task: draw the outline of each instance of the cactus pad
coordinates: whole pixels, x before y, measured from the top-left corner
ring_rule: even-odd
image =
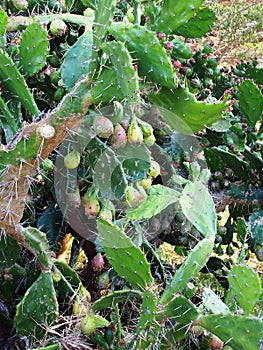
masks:
[[[257,273],[251,268],[247,266],[241,265],[236,265],[231,268],[228,274],[228,280],[232,289],[236,296],[236,298],[239,304],[243,309],[246,315],[252,312],[255,305],[258,301],[261,293],[261,286],[259,277]]]
[[[20,59],[19,63],[21,68],[22,73],[28,76],[33,75],[39,71],[45,66],[47,57],[49,44],[47,31],[38,23],[36,22],[31,24],[27,27],[23,33],[20,45]]]
[[[147,285],[151,285],[153,282],[153,278],[150,271],[150,265],[147,261],[142,251],[137,247],[133,243],[125,234],[116,227],[101,219],[98,219],[98,225],[99,237],[104,248],[107,257],[110,263],[118,274],[123,277],[136,288],[145,289]]]
[[[46,327],[56,322],[58,315],[58,306],[51,272],[42,272],[38,278],[30,287],[23,298],[17,306],[17,309],[14,321],[14,326],[18,336],[26,336],[31,337],[34,339],[42,339],[46,332]]]

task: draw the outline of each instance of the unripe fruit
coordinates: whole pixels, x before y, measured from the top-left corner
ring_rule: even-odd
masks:
[[[25,0],[12,0],[12,2],[15,8],[20,11],[26,10],[28,6],[28,2]]]
[[[144,143],[149,147],[150,147],[154,145],[156,140],[155,136],[153,134],[148,137],[144,138]]]
[[[153,177],[154,178],[156,178],[159,174],[160,176],[161,168],[160,170],[160,165],[155,161],[152,160],[151,163],[149,171],[149,175]]]
[[[97,272],[102,270],[103,269],[105,264],[104,259],[100,253],[98,253],[92,260],[92,262],[91,262],[93,270]]]
[[[128,129],[127,136],[128,141],[131,145],[135,147],[140,146],[143,141],[143,135],[142,131],[137,122],[135,118],[133,118]]]
[[[110,282],[109,273],[108,271],[105,272],[99,275],[97,281],[97,285],[99,289],[107,289],[109,285]]]
[[[114,127],[112,121],[107,118],[103,116],[95,116],[93,122],[93,129],[94,131],[99,137],[106,138],[110,137],[113,133],[114,131]]]
[[[50,32],[55,36],[61,36],[65,35],[65,34],[67,30],[67,26],[65,22],[63,20],[59,19],[56,19],[52,21],[50,25]]]
[[[119,101],[115,101],[113,102],[114,108],[114,123],[116,123],[122,120],[123,116],[123,106]]]
[[[54,100],[58,102],[64,97],[65,93],[66,93],[64,88],[61,87],[57,89],[54,95]]]
[[[146,138],[152,135],[153,133],[153,127],[148,123],[141,120],[138,121],[139,127],[140,127],[143,134],[143,137]]]
[[[124,128],[119,124],[117,124],[114,129],[114,132],[112,136],[111,135],[111,140],[113,148],[117,149],[125,146],[127,142],[127,136]]]
[[[134,208],[138,207],[141,203],[147,196],[146,191],[144,194],[143,192],[138,190],[131,186],[128,186],[126,192],[126,199],[128,204],[133,208]]]
[[[103,219],[108,222],[111,223],[113,218],[113,216],[112,211],[106,208],[102,208],[99,213],[99,218]]]
[[[77,150],[73,150],[73,151],[67,154],[64,159],[64,164],[67,169],[72,169],[77,168],[80,163],[80,154]]]
[[[100,204],[98,199],[96,196],[92,196],[92,197],[87,193],[86,193],[83,199],[85,209],[85,213],[88,215],[90,215],[95,216],[99,214],[100,210]]]
[[[95,322],[95,318],[93,310],[90,310],[86,316],[85,316],[81,322],[80,327],[82,332],[87,335],[91,335],[94,331],[96,326]]]
[[[152,183],[152,178],[150,177],[148,177],[143,179],[139,181],[138,180],[138,184],[144,188],[145,189],[151,188],[150,187]]]
[[[209,345],[211,349],[222,349],[224,344],[221,340],[221,339],[214,335],[213,335],[209,341]]]

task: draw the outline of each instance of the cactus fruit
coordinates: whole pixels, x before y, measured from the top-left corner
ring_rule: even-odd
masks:
[[[154,178],[155,178],[160,175],[161,171],[161,169],[159,163],[153,160],[151,160],[150,168],[149,171],[149,175],[153,177]]]
[[[112,144],[112,147],[116,149],[125,146],[127,142],[127,137],[125,129],[118,123],[117,123],[114,128],[114,132],[110,139]]]
[[[55,36],[61,36],[65,35],[65,34],[67,30],[67,26],[65,22],[63,20],[59,19],[56,19],[52,21],[50,25],[50,32]]]
[[[144,192],[141,192],[137,189],[131,185],[127,187],[126,192],[126,200],[129,206],[133,208],[137,208],[143,201],[147,196],[148,195]]]
[[[28,6],[28,2],[25,0],[12,0],[12,3],[17,10],[22,11],[26,10]]]
[[[94,311],[91,309],[90,309],[87,314],[82,320],[80,326],[82,333],[86,335],[90,335],[94,332],[96,327]]]
[[[221,350],[222,349],[224,344],[217,336],[213,335],[212,336],[209,341],[209,345],[211,349],[217,349]]]
[[[101,271],[104,267],[105,264],[103,256],[99,253],[92,259],[92,262],[91,262],[93,270],[97,272]]]
[[[88,215],[95,216],[99,214],[100,210],[100,204],[98,199],[96,195],[91,196],[88,191],[84,196],[83,201],[85,209],[85,213]]]
[[[99,275],[97,281],[97,285],[99,289],[107,289],[110,283],[109,273],[110,272],[106,271],[105,272]]]
[[[130,144],[134,147],[136,147],[140,146],[143,141],[143,134],[141,129],[139,126],[137,121],[135,117],[133,117],[130,123],[130,125],[127,132],[127,139]]]
[[[106,118],[105,116],[99,115],[100,116],[95,116],[93,120],[93,129],[94,133],[100,137],[104,138],[108,138],[112,135],[114,131],[114,127],[113,124],[110,119]]]
[[[64,160],[64,164],[67,169],[73,169],[77,168],[80,163],[80,154],[77,150],[73,150],[65,156]]]

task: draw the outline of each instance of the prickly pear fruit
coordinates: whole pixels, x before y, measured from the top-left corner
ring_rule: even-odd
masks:
[[[111,136],[111,140],[113,148],[117,149],[125,146],[127,142],[127,136],[124,128],[123,128],[119,123],[115,126],[113,135]]]
[[[148,123],[141,120],[139,120],[138,123],[140,128],[141,128],[143,135],[144,138],[146,138],[152,135],[153,133],[153,127]]]
[[[80,326],[82,333],[86,334],[87,335],[91,335],[94,331],[96,327],[94,311],[91,308],[88,313],[83,319],[81,322]]]
[[[65,34],[67,30],[67,26],[65,22],[63,20],[59,19],[56,19],[52,21],[50,25],[50,32],[55,36],[61,36],[65,35]]]
[[[139,206],[144,199],[145,199],[147,195],[145,191],[144,190],[145,194],[141,192],[137,189],[132,186],[128,186],[127,189],[126,194],[126,198],[128,205],[134,208]]]
[[[106,138],[110,137],[113,133],[114,132],[114,128],[113,123],[109,119],[105,117],[100,115],[101,116],[95,116],[93,122],[93,129],[94,131],[99,137]]]
[[[154,178],[155,178],[159,175],[160,175],[161,170],[160,167],[160,166],[156,161],[152,160],[150,165],[149,174],[151,176]]]
[[[136,118],[132,118],[130,125],[128,129],[127,135],[128,141],[131,145],[135,147],[140,146],[143,141],[143,133],[137,122]]]
[[[210,339],[209,341],[209,345],[211,349],[222,349],[224,344],[217,336],[213,335]]]
[[[99,214],[100,210],[100,204],[98,199],[97,196],[89,196],[91,195],[87,192],[84,197],[83,200],[84,205],[85,209],[85,213],[88,215],[90,215],[95,216]]]
[[[117,122],[121,121],[123,117],[123,108],[122,104],[118,101],[114,101],[113,103],[114,107],[114,121]]]
[[[147,177],[143,179],[139,181],[138,180],[138,184],[144,188],[145,189],[151,188],[150,187],[152,184],[152,179],[151,177]]]
[[[105,220],[110,223],[112,222],[113,216],[112,211],[106,208],[102,208],[99,213],[99,218],[101,218]]]
[[[80,163],[80,154],[77,150],[73,150],[73,151],[67,154],[64,159],[64,164],[67,169],[72,169],[77,168]]]
[[[28,2],[25,0],[12,0],[12,2],[15,8],[20,11],[26,10],[28,6]]]
[[[102,270],[104,268],[104,264],[105,264],[103,256],[99,253],[92,259],[92,266],[93,270],[97,272]]]
[[[155,136],[153,134],[148,137],[144,138],[144,142],[146,145],[150,147],[153,146],[156,140]]]
[[[110,282],[109,273],[107,270],[106,272],[105,272],[98,276],[97,283],[98,288],[101,289],[107,289]]]

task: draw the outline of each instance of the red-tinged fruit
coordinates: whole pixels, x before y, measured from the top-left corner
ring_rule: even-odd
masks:
[[[126,200],[129,206],[133,208],[134,208],[138,207],[141,203],[147,196],[146,192],[144,190],[144,194],[143,192],[138,190],[131,186],[129,186],[127,187],[126,196]]]
[[[99,253],[92,259],[92,266],[93,270],[97,272],[102,270],[103,269],[105,264],[103,256]]]
[[[99,137],[106,138],[110,137],[113,133],[114,132],[114,128],[113,124],[110,119],[107,118],[103,116],[95,116],[93,122],[93,129],[94,131]]]
[[[112,136],[111,135],[111,140],[113,148],[120,148],[125,146],[127,142],[127,137],[125,129],[119,124],[117,124],[114,129],[114,132]]]
[[[173,60],[173,67],[177,69],[181,68],[182,64],[179,60],[175,60],[174,62]]]
[[[90,215],[95,216],[99,214],[100,210],[100,204],[98,198],[95,196],[91,196],[87,193],[86,193],[83,199],[85,209],[85,213],[88,215]]]
[[[218,350],[222,349],[224,344],[222,340],[221,342],[221,339],[214,335],[210,338],[209,343],[209,345],[211,349],[220,349]]]
[[[166,38],[166,34],[162,32],[158,33],[158,37],[157,35],[158,39],[162,40],[160,39],[165,39]]]
[[[67,26],[65,22],[63,20],[59,19],[56,19],[52,21],[50,25],[50,32],[55,36],[61,36],[65,35],[65,34],[67,30]]]
[[[174,46],[172,42],[167,42],[165,47],[166,47],[167,50],[172,50]]]

